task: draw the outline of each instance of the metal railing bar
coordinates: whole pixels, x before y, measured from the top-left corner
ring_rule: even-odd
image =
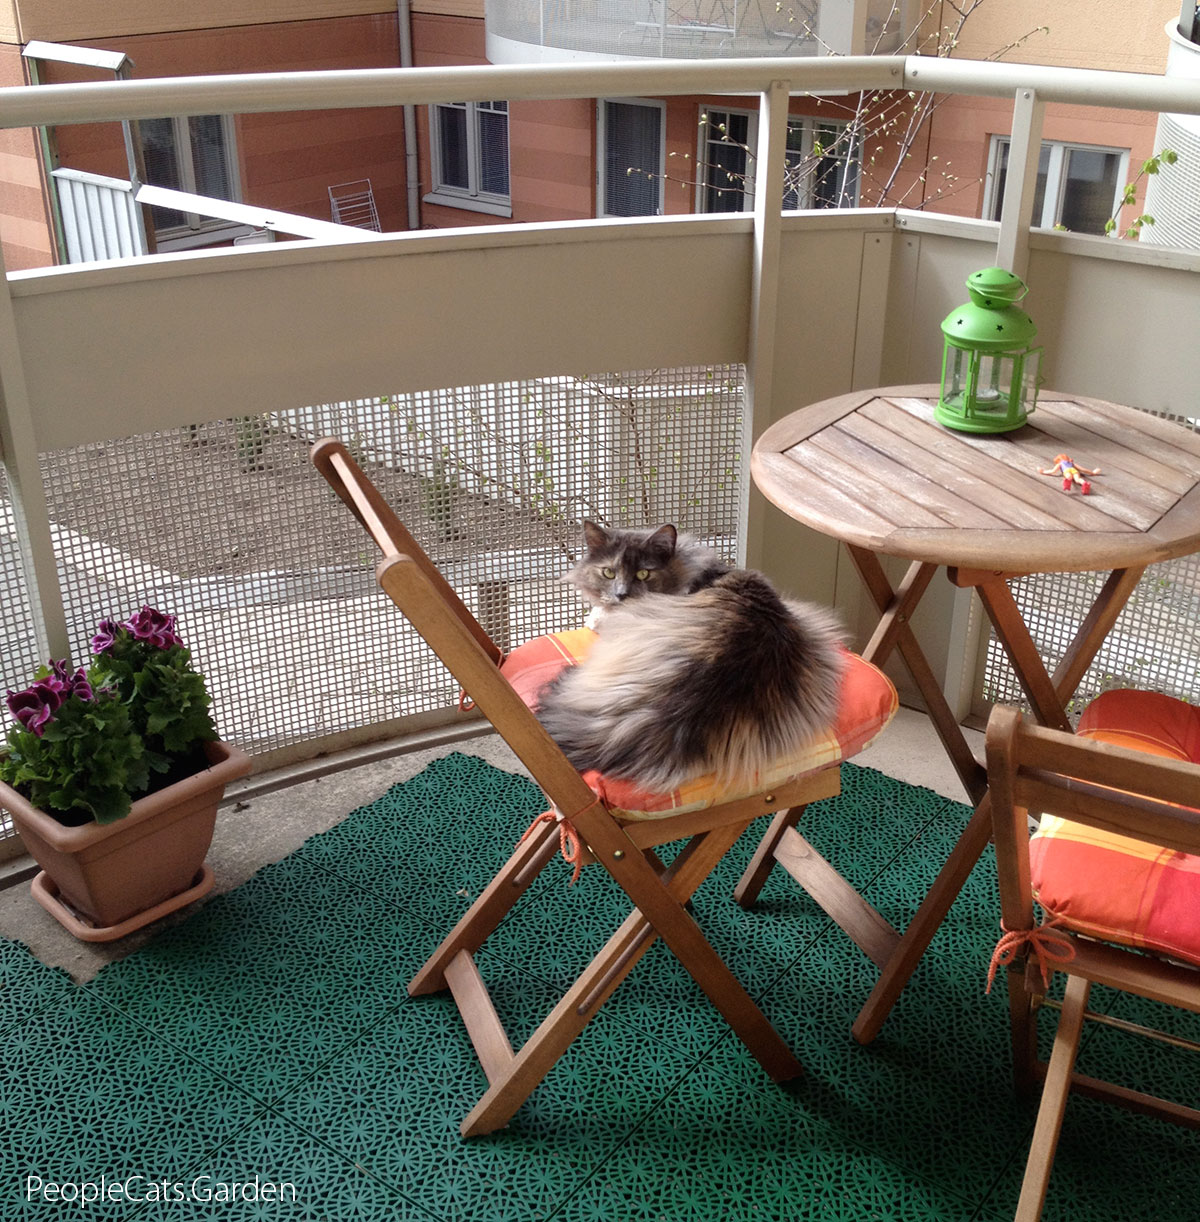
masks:
[[[668,96],[698,93],[761,94],[779,80],[792,94],[885,89],[906,89],[990,96],[1013,96],[1018,89],[1031,88],[1043,101],[1149,111],[1200,114],[1200,81],[1146,74],[918,56],[739,59],[708,61],[471,66],[222,75],[0,88],[0,126],[6,128],[219,113],[255,113],[422,104],[503,97],[510,100],[619,96]]]

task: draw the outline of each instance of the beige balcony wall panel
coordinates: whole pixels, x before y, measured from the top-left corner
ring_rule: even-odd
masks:
[[[8,0],[8,5],[15,12],[20,41],[39,40],[69,42],[145,34],[335,18],[395,12],[395,4],[385,0],[257,0],[253,5],[241,0],[207,0],[202,4],[181,4],[176,0],[122,0],[118,4],[69,0]],[[9,18],[0,8],[0,30]]]
[[[513,229],[496,241],[460,235],[402,235],[355,248],[282,245],[269,249],[214,252],[208,257],[13,277],[16,322],[41,451],[212,419],[359,397],[545,375],[744,361],[752,234],[742,220],[720,224],[699,220]]]
[[[19,43],[21,40],[19,36],[19,24],[16,0],[0,0],[0,42],[7,43]]]
[[[1180,341],[1181,333],[1200,317],[1200,253],[1162,250],[1162,265],[1148,267],[1142,262],[1151,248],[1122,240],[1046,234],[1032,238],[1029,277],[1031,292],[1023,305],[1038,326],[1038,342],[1045,346],[1043,369],[1047,386],[1181,416],[1197,417],[1196,387],[1200,384],[1200,345]]]
[[[886,296],[886,266],[869,261],[876,282],[863,289],[864,244],[892,233],[891,215],[864,211],[858,214],[834,213],[784,218],[781,233],[774,394],[769,420],[756,420],[756,433],[775,419],[846,390],[853,383],[860,291]],[[768,506],[762,517],[761,553],[749,559],[791,594],[827,605],[836,605],[839,545]]]

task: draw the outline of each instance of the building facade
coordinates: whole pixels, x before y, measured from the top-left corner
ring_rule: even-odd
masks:
[[[753,204],[757,98],[694,97],[438,104],[405,115],[401,107],[277,115],[201,116],[143,121],[134,132],[135,164],[120,124],[87,124],[0,135],[0,236],[10,270],[67,261],[62,197],[75,175],[131,180],[320,220],[338,220],[338,193],[369,190],[375,226],[385,231],[626,216],[747,210]],[[748,54],[923,53],[1162,73],[1167,57],[1166,25],[1177,0],[1143,0],[1136,18],[1120,3],[1052,7],[1027,0],[984,2],[960,25],[948,3],[921,8],[916,22],[906,4],[863,0],[823,0],[807,18],[784,6],[725,6],[705,0],[665,8],[661,0],[593,0],[547,34],[555,8],[479,0],[415,0],[398,6],[381,0],[267,0],[252,7],[226,0],[204,6],[203,16],[161,0],[128,0],[82,11],[68,0],[8,0],[0,6],[0,81],[5,84],[102,79],[107,73],[61,59],[62,46],[123,54],[133,78],[414,65],[432,67],[521,60]],[[997,99],[880,93],[792,99],[783,207],[899,205],[990,219],[999,214],[1013,108]],[[1099,233],[1154,143],[1154,121],[1136,113],[1056,104],[1045,115],[1038,195],[1042,225]],[[253,223],[176,208],[142,208],[151,249],[167,250],[256,239]],[[599,46],[601,51],[547,45],[548,39]],[[38,43],[55,44],[60,56],[37,57]]]

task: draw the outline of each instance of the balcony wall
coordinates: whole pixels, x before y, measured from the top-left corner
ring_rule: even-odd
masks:
[[[966,275],[1003,257],[1019,264],[1032,288],[1026,303],[1046,347],[1047,385],[1180,415],[1193,414],[1200,350],[1178,343],[1178,320],[1194,315],[1200,255],[1021,227],[1019,214],[994,223],[878,209],[779,216],[762,207],[756,215],[607,220],[395,234],[352,244],[292,243],[12,273],[0,315],[0,373],[7,410],[1,426],[8,477],[24,506],[24,540],[31,558],[24,588],[49,590],[41,643],[59,655],[83,632],[55,597],[55,542],[41,493],[41,463],[50,452],[212,421],[292,412],[305,405],[456,386],[592,372],[744,364],[750,431],[756,434],[784,413],[853,388],[936,380],[940,366],[940,320],[964,298]],[[345,74],[337,84],[275,77],[264,85],[207,79],[124,91],[120,105],[161,114],[164,88],[181,111],[208,112],[219,90],[230,109],[358,103],[500,96],[562,96],[766,90],[765,149],[786,120],[786,88],[771,90],[776,65],[611,68],[600,79],[564,69]],[[741,552],[795,594],[835,604],[861,630],[869,620],[854,577],[831,542],[800,528],[747,492],[744,453],[738,458],[747,505]],[[961,605],[948,586],[936,592],[918,632],[949,683],[973,663]],[[0,119],[28,122],[32,104],[52,122],[69,121],[70,108],[116,106],[106,86],[0,92]],[[220,488],[163,489],[163,512],[186,516],[190,497],[225,495]],[[243,649],[278,654],[278,639],[255,640],[234,609],[229,628]],[[302,532],[305,514],[338,511],[316,499],[277,507]],[[1010,68],[992,83],[975,71],[969,87],[1007,93],[1025,70]],[[897,64],[825,63],[828,72],[888,74]],[[1200,96],[1170,94],[1171,104],[1200,110]],[[304,752],[327,750],[336,736],[308,740]],[[1155,98],[1152,84],[1137,81],[1134,100]],[[1043,91],[1059,77],[1028,70]],[[1130,80],[1100,83],[1119,98]],[[819,87],[799,72],[791,88]],[[236,547],[236,504],[227,510]],[[307,699],[298,679],[291,700]],[[930,72],[920,60],[902,71]]]

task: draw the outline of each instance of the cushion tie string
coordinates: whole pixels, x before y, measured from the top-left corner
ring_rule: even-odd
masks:
[[[552,807],[535,817],[520,839],[519,843],[528,838],[540,823],[557,820],[561,855],[566,863],[573,866],[573,870],[569,885],[573,885],[577,880],[582,870],[582,847],[580,839],[571,821],[600,803],[601,798],[597,797],[569,819]]]
[[[1052,963],[1067,963],[1075,958],[1075,948],[1071,940],[1054,927],[1061,923],[1061,918],[1056,915],[1043,924],[1027,930],[1009,931],[1001,920],[1000,925],[1003,933],[992,954],[989,966],[986,992],[989,992],[999,967],[1007,966],[1028,947],[1033,953],[1038,963],[1044,985],[1048,986]]]

